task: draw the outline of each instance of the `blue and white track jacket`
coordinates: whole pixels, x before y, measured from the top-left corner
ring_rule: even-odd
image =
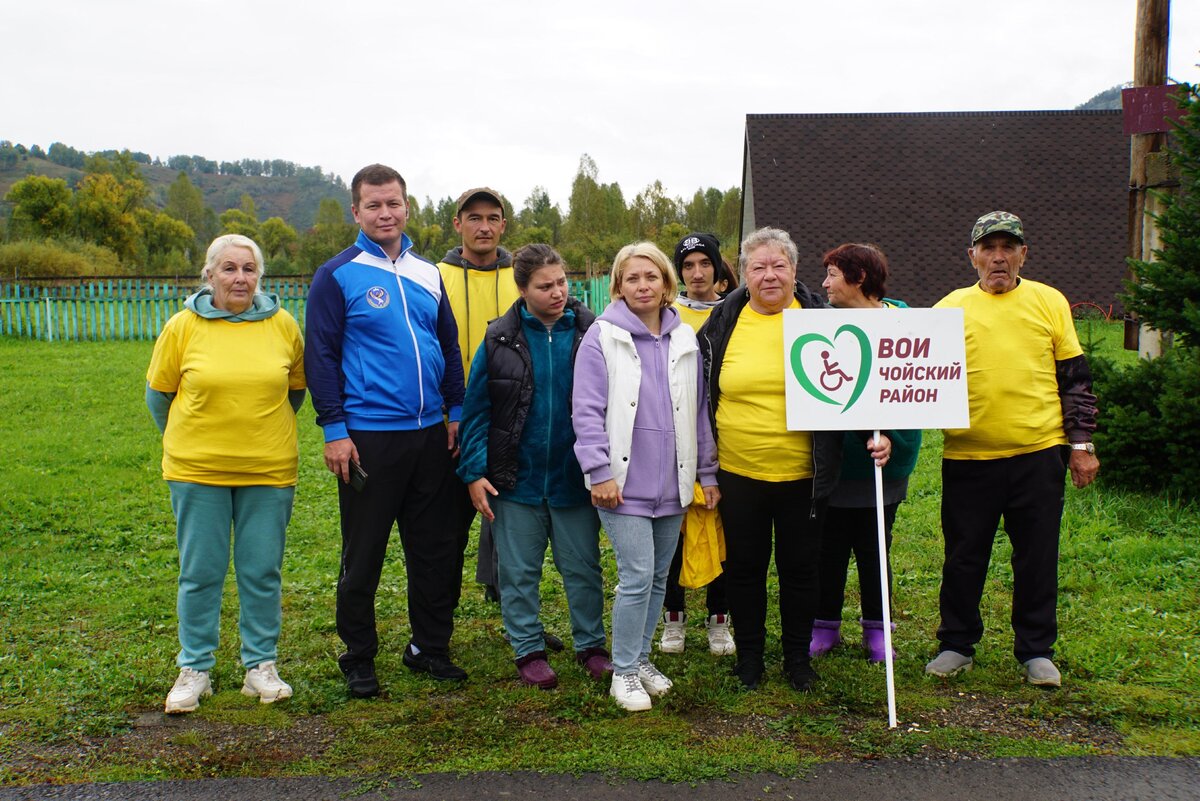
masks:
[[[310,285],[306,315],[305,374],[326,442],[347,437],[347,430],[418,430],[441,422],[445,413],[451,421],[459,421],[464,394],[464,379],[455,321],[437,267],[411,252],[412,241],[403,235],[401,255],[394,262],[361,230],[355,243],[319,268]]]

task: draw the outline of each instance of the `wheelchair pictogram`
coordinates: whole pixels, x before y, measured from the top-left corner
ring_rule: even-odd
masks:
[[[819,378],[820,385],[827,391],[834,392],[838,390],[843,384],[855,380],[839,367],[839,363],[830,361],[830,352],[827,350],[822,350],[821,355],[823,360],[824,370]],[[828,378],[830,383],[826,383]]]

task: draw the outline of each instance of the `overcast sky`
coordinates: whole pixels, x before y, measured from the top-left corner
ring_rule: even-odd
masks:
[[[745,114],[1070,109],[1110,86],[1132,80],[1135,0],[1009,0],[1001,2],[850,0],[763,0],[666,2],[618,0],[581,4],[567,0],[340,3],[210,0],[57,0],[52,3],[6,3],[0,63],[0,139],[46,148],[55,140],[88,151],[123,147],[160,157],[193,153],[212,159],[279,158],[337,173],[347,181],[362,165],[379,160],[400,170],[417,198],[455,196],[470,185],[491,184],[519,208],[533,186],[542,184],[565,210],[581,153],[593,156],[602,182],[618,181],[628,200],[656,178],[673,194],[689,197],[698,187],[740,185]],[[1178,81],[1200,82],[1200,0],[1174,0],[1169,75]]]

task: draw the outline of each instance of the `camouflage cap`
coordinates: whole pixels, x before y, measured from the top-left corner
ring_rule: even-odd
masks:
[[[994,233],[1006,233],[1014,236],[1023,242],[1025,241],[1022,222],[1019,217],[1009,212],[997,210],[988,213],[978,218],[973,227],[971,234],[971,242],[972,246],[985,236]]]

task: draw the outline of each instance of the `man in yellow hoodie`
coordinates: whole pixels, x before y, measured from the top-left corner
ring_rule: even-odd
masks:
[[[459,345],[462,356],[464,377],[468,381],[471,361],[484,337],[488,323],[504,314],[520,296],[513,275],[511,254],[499,244],[507,224],[504,200],[500,193],[488,187],[476,187],[464,191],[457,200],[454,226],[463,244],[448,251],[438,266],[450,305],[458,326]],[[499,595],[495,545],[488,520],[484,519],[481,523],[476,580],[485,585],[487,598],[500,601]],[[468,527],[474,518],[474,511],[464,488],[464,525]],[[547,633],[547,645],[555,650],[562,649],[561,640]]]
[[[502,315],[520,296],[513,278],[511,254],[499,245],[507,223],[502,195],[486,186],[464,191],[457,200],[454,227],[461,237],[462,244],[448,251],[438,266],[458,327],[460,351],[464,362],[464,375],[469,379],[470,363],[484,337],[488,322]]]

